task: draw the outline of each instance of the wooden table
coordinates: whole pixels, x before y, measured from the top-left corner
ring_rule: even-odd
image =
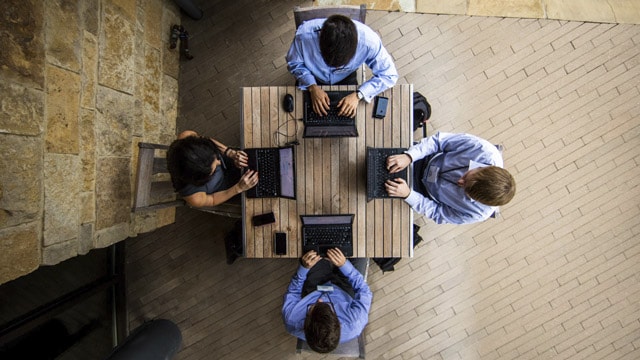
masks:
[[[271,87],[242,87],[241,144],[243,148],[284,146],[286,142],[296,140],[300,143],[294,149],[296,161],[296,200],[280,198],[250,199],[242,194],[244,251],[247,258],[302,257],[300,214],[355,214],[353,226],[354,248],[353,257],[413,257],[413,215],[409,206],[401,199],[377,199],[366,202],[366,147],[409,147],[413,140],[412,127],[413,85],[397,85],[381,94],[390,99],[385,119],[376,119],[371,116],[374,104],[360,101],[356,117],[359,136],[351,138],[303,138],[303,92],[293,86]],[[275,256],[273,249],[274,232],[286,232],[288,250],[285,256]],[[255,228],[251,222],[252,216],[274,211],[276,223]],[[286,93],[293,95],[295,102],[294,113],[286,113],[282,107],[282,101]],[[325,90],[355,90],[355,86],[325,86]]]

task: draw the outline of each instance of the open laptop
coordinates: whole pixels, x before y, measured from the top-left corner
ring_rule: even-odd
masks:
[[[309,92],[307,90],[304,94],[304,109],[303,120],[305,125],[304,130],[303,137],[307,138],[322,137],[357,137],[358,134],[355,122],[355,117],[338,116],[339,109],[337,105],[340,100],[354,91],[327,91],[330,101],[330,108],[327,115],[323,116],[314,112]]]
[[[328,248],[340,248],[345,257],[349,257],[353,256],[353,240],[352,229],[354,214],[333,214],[331,215],[301,215],[302,229],[303,252],[305,253],[311,250],[315,250],[320,256],[326,256]]]
[[[246,196],[250,198],[281,197],[295,199],[295,159],[293,146],[279,148],[251,148],[242,150],[248,154],[248,168],[257,171],[259,179],[256,186],[246,191]]]
[[[407,150],[403,148],[376,148],[368,147],[367,150],[366,162],[367,170],[367,201],[379,198],[392,198],[387,192],[385,186],[385,182],[390,179],[402,178],[407,182],[407,169],[392,174],[388,172],[386,163],[388,156],[405,153],[403,152]]]

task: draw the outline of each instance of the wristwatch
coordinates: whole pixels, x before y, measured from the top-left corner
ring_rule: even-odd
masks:
[[[362,100],[364,96],[363,95],[359,90],[357,91],[356,92],[357,96],[359,100]]]

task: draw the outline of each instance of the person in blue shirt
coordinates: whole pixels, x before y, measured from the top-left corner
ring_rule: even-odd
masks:
[[[356,71],[363,63],[371,69],[373,77],[359,86],[357,91],[344,98],[338,103],[339,115],[351,117],[355,115],[358,102],[362,99],[369,102],[378,94],[393,86],[399,77],[392,58],[382,44],[380,37],[368,26],[342,15],[333,15],[326,19],[314,19],[302,23],[297,30],[292,44],[286,56],[289,71],[296,78],[298,87],[302,90],[309,90],[314,112],[325,116],[330,105],[329,96],[317,85],[357,85]]]
[[[386,189],[390,195],[402,197],[417,212],[425,215],[438,223],[467,224],[486,220],[496,211],[496,207],[506,204],[514,197],[516,188],[513,176],[503,168],[503,160],[500,151],[491,143],[474,135],[439,132],[410,147],[405,153],[388,157],[387,164],[390,174],[400,171],[413,162],[413,189],[402,179],[387,180]]]
[[[286,331],[299,338],[306,341],[311,349],[320,353],[327,353],[333,351],[339,344],[353,339],[360,335],[368,321],[368,315],[372,300],[372,292],[364,280],[363,276],[343,254],[338,248],[327,250],[327,258],[323,259],[313,250],[304,254],[300,260],[300,264],[289,285],[285,295],[282,310],[283,319]]]
[[[247,166],[248,159],[246,152],[228,147],[213,138],[200,137],[195,131],[187,130],[180,134],[176,140],[171,144],[167,153],[167,165],[174,188],[191,207],[205,207],[214,206],[225,202],[238,194],[249,189],[257,184],[258,180],[257,172],[250,170],[241,175],[239,169]],[[232,160],[236,169],[225,167],[225,158]]]

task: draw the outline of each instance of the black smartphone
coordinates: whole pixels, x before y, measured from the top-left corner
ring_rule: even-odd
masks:
[[[386,97],[380,96],[376,96],[375,99],[373,117],[381,119],[385,117],[386,115],[387,108],[388,102],[388,98]]]
[[[276,255],[286,255],[287,251],[286,233],[282,232],[276,232],[274,235],[274,250]]]
[[[275,217],[273,212],[269,212],[269,213],[262,214],[260,215],[256,215],[252,217],[252,222],[253,226],[260,226],[272,223],[276,222],[275,221]]]

